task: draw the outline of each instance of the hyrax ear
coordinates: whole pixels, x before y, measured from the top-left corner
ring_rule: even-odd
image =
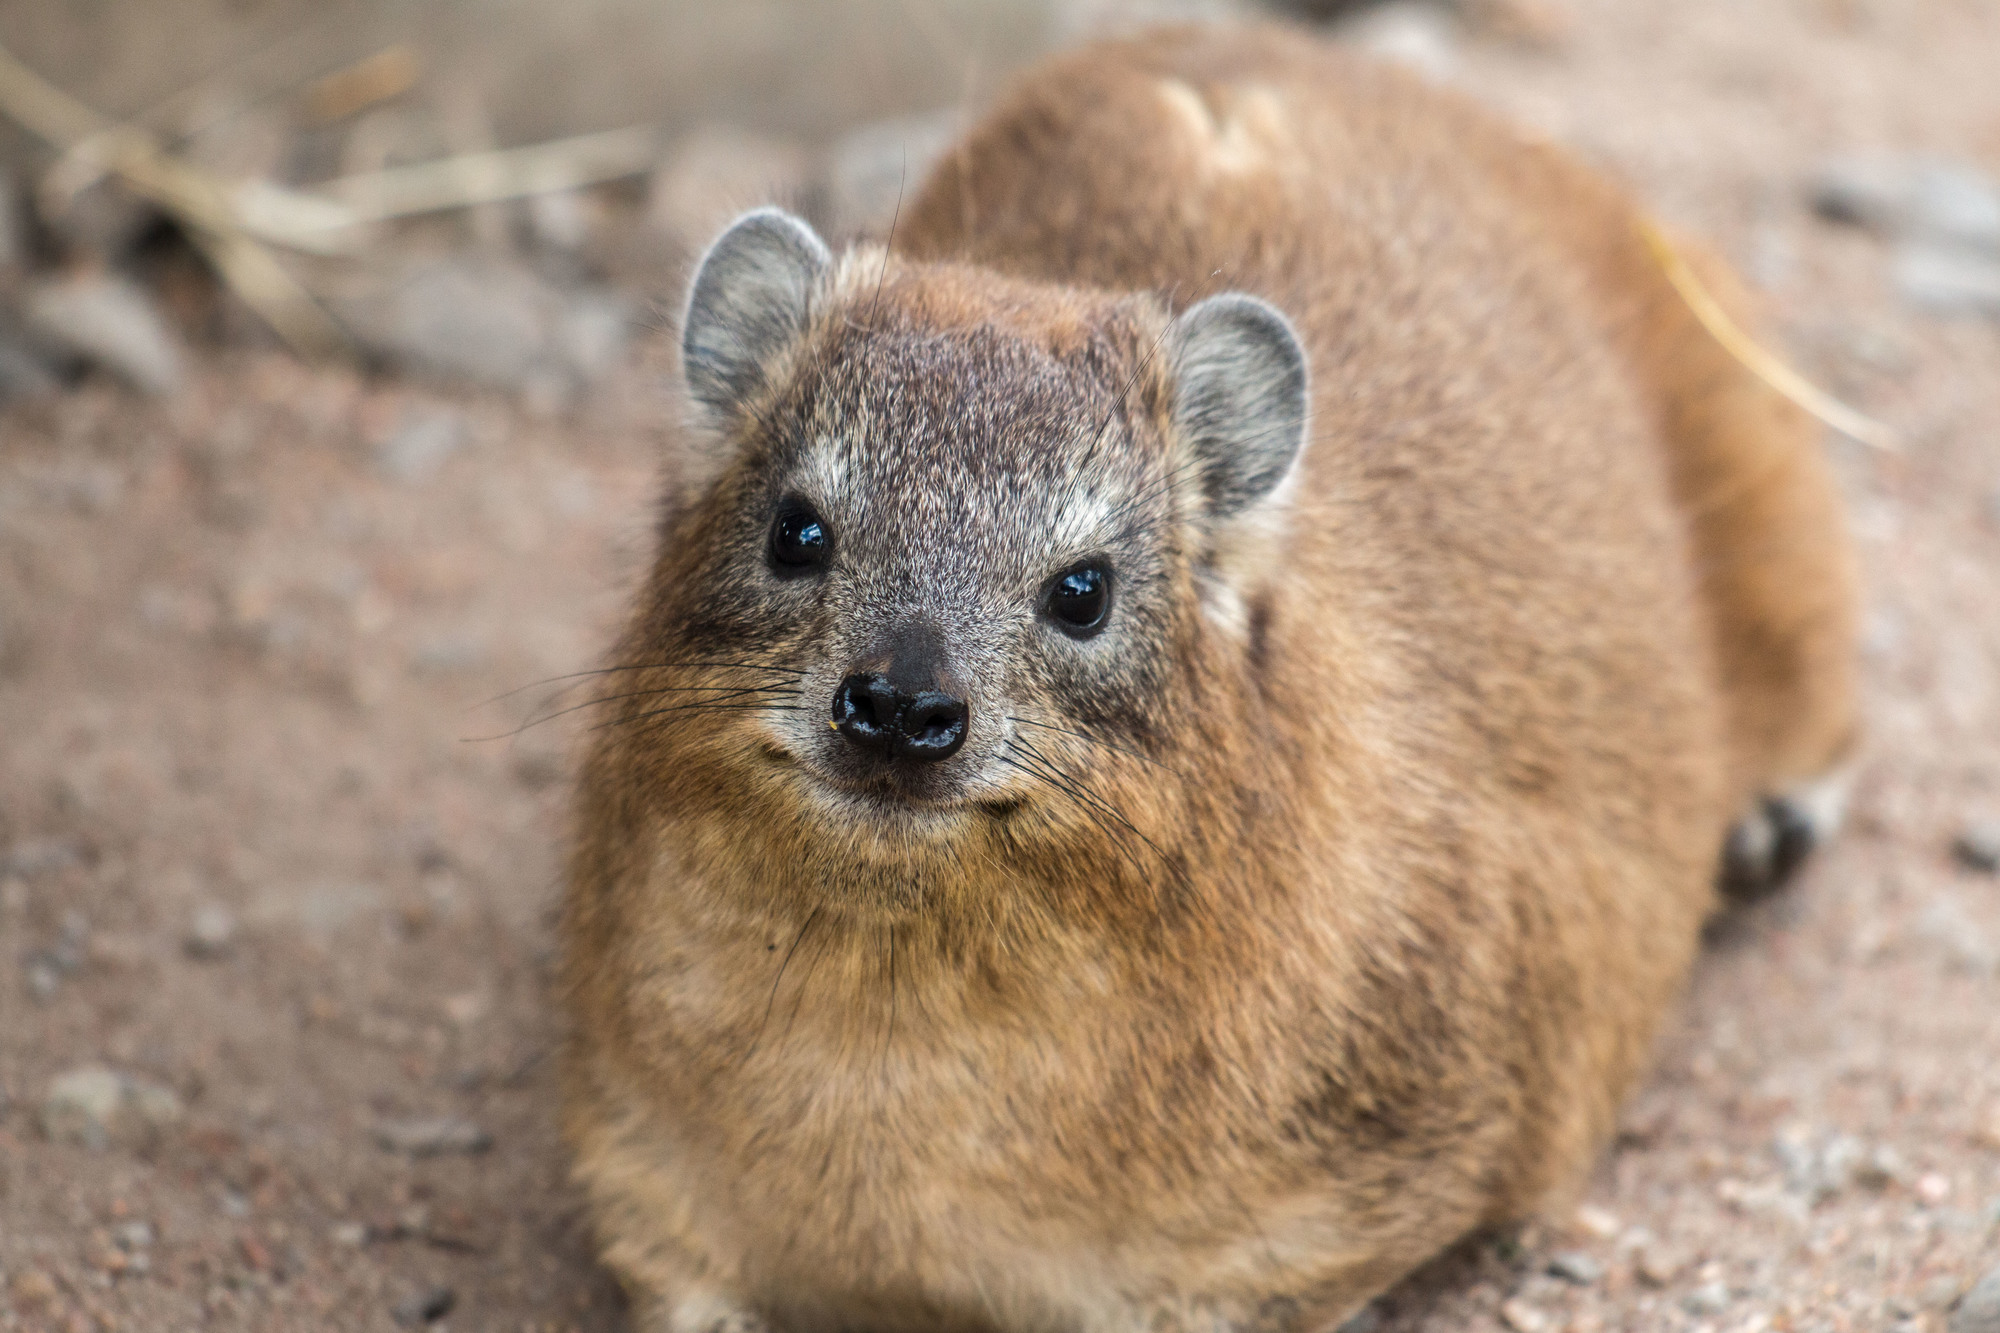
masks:
[[[1178,444],[1201,481],[1213,520],[1232,518],[1269,497],[1289,475],[1303,447],[1308,404],[1308,373],[1305,353],[1288,320],[1269,303],[1242,293],[1227,293],[1201,301],[1180,315],[1169,337],[1175,376],[1173,422]]]
[[[778,208],[761,208],[739,217],[710,247],[697,269],[682,327],[683,366],[687,385],[694,399],[721,425],[734,420],[745,400],[765,384],[766,368],[805,332],[815,286],[833,262],[827,246],[808,224]]]

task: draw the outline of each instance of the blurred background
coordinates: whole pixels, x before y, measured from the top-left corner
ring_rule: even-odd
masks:
[[[0,0],[0,1329],[622,1329],[622,1301],[592,1265],[555,1130],[555,1021],[547,989],[569,759],[587,692],[566,678],[597,663],[644,558],[674,411],[672,325],[691,256],[740,208],[781,201],[838,238],[883,234],[898,198],[1019,67],[1043,52],[1156,19],[1276,20],[1403,64],[1578,152],[1734,261],[1768,306],[1771,349],[1894,435],[1892,451],[1828,433],[1868,575],[1869,739],[1850,831],[1787,896],[1721,923],[1659,1064],[1581,1199],[1519,1233],[1473,1242],[1376,1305],[1355,1330],[1994,1333],[1969,1289],[2000,1260],[2000,88],[2000,7],[1991,0],[1270,0],[570,0]]]

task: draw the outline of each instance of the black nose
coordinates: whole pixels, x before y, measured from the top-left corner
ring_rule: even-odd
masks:
[[[927,762],[943,760],[956,753],[964,741],[969,710],[965,702],[936,689],[911,692],[897,689],[884,674],[852,674],[840,684],[833,698],[832,717],[835,728],[852,744],[892,757]]]

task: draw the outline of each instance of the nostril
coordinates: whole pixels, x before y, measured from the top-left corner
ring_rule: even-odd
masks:
[[[963,701],[937,691],[928,691],[910,697],[903,707],[899,719],[898,751],[907,757],[922,761],[938,761],[949,757],[961,747],[965,739],[968,709]]]
[[[893,730],[897,714],[894,690],[881,675],[857,674],[846,678],[835,692],[832,708],[832,723],[846,740],[866,748],[888,750],[893,740]]]

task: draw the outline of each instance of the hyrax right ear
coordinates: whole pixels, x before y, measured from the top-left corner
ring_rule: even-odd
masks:
[[[745,401],[766,385],[766,368],[805,333],[816,286],[833,261],[826,245],[808,224],[781,209],[761,208],[741,216],[709,247],[696,272],[682,328],[683,370],[690,393],[717,425],[727,425],[737,418]]]

